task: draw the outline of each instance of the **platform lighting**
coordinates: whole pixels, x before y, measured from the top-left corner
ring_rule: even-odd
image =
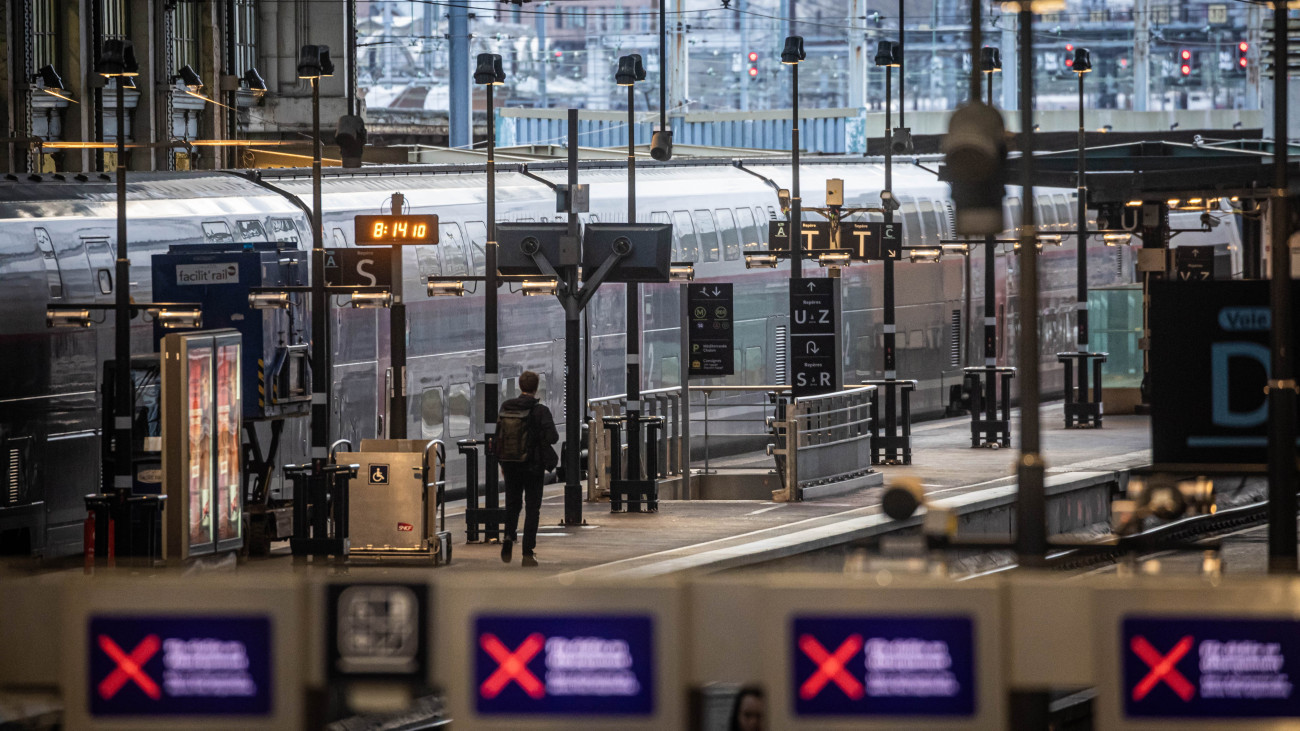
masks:
[[[274,309],[287,309],[292,304],[288,292],[254,292],[249,294],[248,301],[250,308],[259,310]]]
[[[821,267],[848,267],[851,263],[851,257],[848,251],[829,251],[818,254],[818,262]]]
[[[1131,242],[1132,234],[1128,233],[1105,233],[1103,236],[1103,241],[1105,245],[1110,247],[1125,246]]]
[[[785,43],[781,55],[781,63],[787,65],[796,65],[800,62],[806,59],[803,40],[802,36],[790,36],[785,39]]]
[[[1182,200],[1175,198],[1166,200],[1166,205],[1171,208],[1177,208],[1180,204]]]
[[[1037,242],[1040,248],[1045,245],[1061,246],[1063,242],[1063,238],[1061,234],[1041,234],[1037,234]]]
[[[61,78],[52,65],[47,64],[39,69],[37,73],[32,76],[32,80],[40,82],[37,88],[54,97],[75,103],[76,100],[67,95],[67,90]]]
[[[1042,241],[1038,240],[1035,244],[1036,251],[1040,253],[1043,251],[1044,245]],[[1021,242],[1017,239],[1013,244],[1013,251],[1019,251],[1021,247]]]
[[[1075,49],[1071,69],[1074,72],[1080,74],[1091,72],[1093,68],[1091,61],[1090,52],[1087,48],[1080,47]]]
[[[477,57],[476,69],[473,75],[474,84],[496,86],[505,84],[505,75],[503,69],[501,56],[497,54],[485,53],[479,53]]]
[[[180,81],[186,88],[189,92],[197,94],[202,88],[204,84],[201,78],[198,74],[190,65],[186,64],[172,78],[173,82]]]
[[[121,39],[110,39],[103,42],[97,72],[104,77],[138,76],[139,68],[132,41]]]
[[[768,253],[746,253],[744,256],[746,269],[765,268],[776,268],[778,263],[778,259],[776,255]]]
[[[358,292],[354,292],[349,296],[348,304],[355,309],[377,309],[390,307],[392,302],[392,295],[388,292],[368,293]]]
[[[619,58],[615,77],[615,81],[618,86],[629,87],[634,86],[635,82],[645,80],[646,74],[641,55],[637,54],[629,54]]]
[[[670,281],[677,282],[688,282],[693,281],[695,274],[693,263],[689,262],[672,262],[670,265]]]
[[[889,40],[881,40],[877,46],[877,51],[874,58],[874,65],[878,67],[898,67],[901,61],[898,51],[898,44]]]
[[[1003,70],[1000,54],[1000,49],[995,47],[983,47],[981,50],[981,69],[984,73],[989,74]]]
[[[47,327],[52,328],[75,327],[87,328],[92,326],[93,322],[88,309],[60,309],[52,308],[47,310],[46,317]]]
[[[255,93],[265,93],[267,90],[266,82],[258,70],[254,66],[244,72],[242,79],[248,86],[249,90]]]
[[[963,244],[943,244],[941,247],[945,253],[953,253],[965,255],[970,253],[971,249],[971,245],[962,243]]]
[[[1126,202],[1126,207],[1130,207],[1134,208],[1139,207],[1143,205],[1143,201],[1139,200],[1131,200]]]
[[[463,281],[439,281],[431,280],[427,282],[427,296],[431,297],[454,296],[464,296],[466,292],[465,286]]]
[[[524,281],[521,286],[521,293],[525,296],[535,296],[556,295],[558,291],[558,281],[555,279]]]
[[[333,75],[334,67],[329,54],[329,47],[325,45],[303,45],[300,50],[300,57],[297,67],[298,77],[306,79],[318,78]]]
[[[199,308],[150,308],[145,311],[154,317],[159,325],[164,329],[193,328],[202,328],[202,314]]]
[[[916,263],[928,263],[940,261],[943,252],[942,248],[935,248],[919,248],[910,250],[909,255],[910,261]]]

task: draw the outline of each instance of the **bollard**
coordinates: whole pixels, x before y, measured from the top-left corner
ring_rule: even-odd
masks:
[[[610,444],[608,452],[609,456],[609,478],[611,487],[610,494],[610,512],[617,512],[622,509],[621,493],[613,488],[614,484],[622,481],[621,456],[622,447],[621,438],[621,427],[622,417],[607,416],[602,418],[603,427],[609,435]],[[629,474],[634,469],[629,464]]]

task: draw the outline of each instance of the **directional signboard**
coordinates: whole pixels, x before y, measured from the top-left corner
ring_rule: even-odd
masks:
[[[801,278],[790,280],[792,391],[796,397],[832,392],[838,389],[840,362],[836,345],[836,315],[833,280],[829,278]]]
[[[1181,246],[1174,249],[1175,273],[1175,278],[1180,281],[1207,281],[1215,279],[1215,246]]]
[[[805,251],[818,250],[828,250],[832,248],[832,241],[830,233],[830,222],[825,220],[817,221],[804,220],[800,222],[803,234],[801,249]],[[790,221],[769,221],[769,251],[790,251],[789,235]]]
[[[326,248],[324,274],[327,286],[357,287],[364,286],[392,286],[391,250],[382,248],[364,249]]]
[[[688,287],[689,346],[690,352],[688,376],[726,376],[734,374],[734,320],[732,283],[690,283]]]
[[[856,221],[842,223],[840,229],[841,247],[849,249],[852,253],[853,258],[861,260],[882,260],[887,258],[902,259],[901,222]]]

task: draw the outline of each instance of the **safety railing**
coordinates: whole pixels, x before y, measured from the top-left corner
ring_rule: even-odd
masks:
[[[778,409],[778,402],[789,395],[790,387],[783,385],[702,385],[689,387],[692,395],[690,415],[691,419],[690,434],[700,434],[704,474],[711,474],[717,471],[744,468],[716,465],[712,460],[719,444],[741,440],[753,443],[764,441],[770,445],[772,434],[769,419]]]
[[[657,479],[680,476],[689,468],[687,428],[680,387],[647,390],[641,393],[642,432],[647,440],[654,440],[653,447],[648,442],[642,452],[648,478]],[[604,428],[606,424],[619,423],[626,415],[626,394],[619,394],[590,400],[587,405],[588,438],[587,500],[596,500],[609,497],[612,481],[627,473],[625,452],[616,430]],[[657,428],[647,428],[651,423],[661,425]]]
[[[777,467],[782,476],[786,499],[792,501],[802,500],[805,488],[845,480],[871,472],[871,406],[876,388],[871,385],[815,396],[783,400],[778,403],[778,414],[771,419],[776,442],[771,452],[777,459]]]

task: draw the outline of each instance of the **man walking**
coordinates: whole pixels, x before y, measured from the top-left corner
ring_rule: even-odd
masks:
[[[535,550],[545,471],[554,469],[558,462],[558,456],[552,446],[560,440],[550,410],[535,397],[541,378],[533,371],[524,371],[518,379],[521,395],[501,404],[497,420],[495,444],[497,459],[504,475],[507,513],[506,534],[502,544],[501,557],[506,564],[511,561],[521,507],[525,512],[522,564],[526,566],[537,566]]]

